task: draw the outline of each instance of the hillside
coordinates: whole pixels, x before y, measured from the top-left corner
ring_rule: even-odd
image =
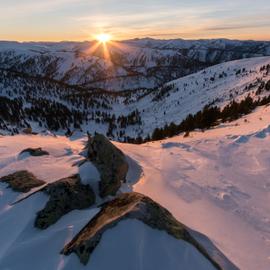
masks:
[[[17,133],[30,126],[34,132],[39,132],[49,130],[58,134],[82,134],[88,131],[92,133],[96,131],[102,133],[115,140],[126,141],[128,137],[133,138],[151,136],[156,127],[161,128],[170,123],[179,124],[190,114],[194,114],[201,110],[208,105],[222,107],[234,100],[241,100],[249,95],[254,99],[269,96],[270,66],[270,57],[258,57],[249,59],[237,60],[216,65],[165,84],[161,87],[151,90],[142,89],[125,92],[111,92],[94,89],[90,91],[82,87],[69,85],[52,80],[30,76],[12,71],[0,71],[0,81],[1,103],[4,109],[1,113],[1,128],[3,133]]]
[[[216,64],[238,59],[270,55],[270,42],[238,41],[220,39],[216,40],[196,40],[192,41],[180,40],[167,40],[139,39],[137,40],[117,41],[109,43],[104,50],[103,45],[93,42],[71,42],[49,43],[33,43],[0,42],[0,68],[20,72],[29,75],[52,79],[72,85],[83,86],[89,88],[99,88],[112,91],[132,90],[142,88],[152,89],[162,85],[167,82],[195,72],[209,66]]]
[[[234,122],[224,124],[204,132],[192,132],[189,137],[178,136],[166,140],[137,145],[113,143],[126,154],[129,166],[126,183],[122,185],[116,201],[104,200],[97,195],[97,183],[100,179],[100,173],[90,161],[82,164],[85,154],[82,150],[88,138],[72,140],[62,136],[34,135],[0,136],[1,166],[0,177],[22,170],[28,170],[52,188],[59,188],[57,179],[67,179],[70,175],[79,174],[83,184],[90,184],[97,197],[96,204],[81,210],[74,210],[65,214],[46,229],[39,229],[34,227],[37,212],[48,207],[48,197],[53,194],[41,192],[44,187],[36,188],[29,193],[19,193],[7,188],[6,183],[0,183],[0,232],[3,243],[0,248],[0,268],[19,269],[34,267],[40,269],[107,269],[108,266],[119,269],[175,269],[181,264],[184,269],[215,269],[203,255],[185,240],[178,240],[165,232],[152,228],[163,225],[156,221],[162,221],[166,217],[172,219],[166,210],[162,210],[165,206],[178,221],[179,229],[188,228],[189,233],[223,269],[236,269],[234,265],[242,269],[269,269],[269,241],[270,237],[269,226],[270,213],[268,208],[269,202],[269,155],[267,149],[269,142],[269,121],[270,111],[268,106],[262,106],[251,114]],[[97,247],[92,251],[90,259],[84,267],[80,262],[80,245],[95,238],[96,230],[102,234]],[[41,156],[32,156],[26,153],[19,154],[23,149],[42,147],[43,151]],[[76,244],[78,248],[68,256],[59,254],[66,244],[67,251]],[[132,191],[139,192],[158,202],[159,206],[142,195],[126,195],[121,193]],[[44,250],[44,245],[50,245],[49,249]],[[159,215],[166,215],[159,219],[155,219]],[[100,222],[110,225],[104,227]],[[78,200],[71,195],[72,200]]]
[[[140,164],[144,173],[140,181],[135,184],[134,190],[149,196],[171,211],[174,216],[190,227],[207,235],[224,254],[241,269],[269,269],[270,265],[269,257],[270,249],[269,241],[270,233],[269,191],[270,186],[269,177],[269,156],[270,130],[269,126],[270,106],[258,108],[254,113],[231,123],[227,123],[205,132],[192,132],[189,137],[177,136],[170,139],[139,145],[115,144]]]

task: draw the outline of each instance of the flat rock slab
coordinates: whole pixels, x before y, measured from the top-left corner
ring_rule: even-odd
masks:
[[[8,184],[9,185],[8,187],[17,192],[27,193],[32,189],[41,186],[45,184],[45,182],[36,178],[33,174],[25,170],[22,170],[6,176],[0,178],[0,182],[4,182]]]
[[[79,232],[71,242],[66,245],[62,251],[63,254],[68,255],[73,252],[77,254],[82,264],[87,264],[92,253],[99,243],[104,232],[110,228],[114,227],[121,221],[125,219],[137,219],[154,229],[165,231],[176,239],[181,239],[190,243],[218,269],[222,269],[218,263],[211,258],[207,252],[191,235],[186,227],[175,219],[170,212],[151,199],[141,194],[132,192],[134,193],[126,193],[121,195],[117,198],[103,205],[101,211]]]
[[[20,153],[20,155],[26,153],[27,153],[32,156],[36,156],[34,157],[40,156],[49,155],[49,152],[46,151],[41,148],[28,148],[24,150]]]
[[[89,207],[95,203],[95,193],[89,185],[82,185],[79,175],[75,175],[70,177],[59,180],[44,187],[43,191],[50,197],[44,209],[38,212],[35,221],[35,226],[40,229],[45,229],[55,223],[64,215],[73,210],[78,209],[84,209]]]
[[[103,198],[110,195],[114,197],[121,186],[122,182],[126,182],[126,177],[128,170],[128,164],[125,156],[122,151],[115,146],[104,136],[100,134],[96,134],[93,138],[89,136],[89,140],[87,146],[87,156],[90,160],[97,168],[100,174],[99,195]]]

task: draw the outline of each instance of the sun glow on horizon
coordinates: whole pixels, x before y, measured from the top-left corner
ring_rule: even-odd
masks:
[[[99,33],[96,37],[97,40],[102,43],[106,43],[110,41],[111,41],[111,36],[110,34],[102,33],[100,35]]]

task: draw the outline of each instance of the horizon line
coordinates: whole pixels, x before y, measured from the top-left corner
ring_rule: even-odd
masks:
[[[239,41],[243,41],[264,42],[270,42],[270,39],[242,39],[221,37],[215,38],[183,38],[179,37],[175,38],[156,38],[149,36],[146,36],[142,37],[136,37],[128,39],[113,39],[110,41],[117,42],[121,42],[137,40],[144,40],[148,39],[150,40],[171,41],[176,40],[191,41],[195,41],[214,40],[218,40]],[[0,39],[0,42],[4,42],[25,43],[66,43],[70,42],[70,43],[74,42],[75,43],[94,42],[98,41],[95,39],[84,39],[86,40],[80,39],[75,39],[65,40],[67,39],[60,40],[62,39],[56,40],[18,40]]]

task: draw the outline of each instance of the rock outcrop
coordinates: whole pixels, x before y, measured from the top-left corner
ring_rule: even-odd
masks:
[[[46,151],[41,148],[28,148],[20,152],[20,155],[26,153],[27,153],[32,156],[36,156],[34,157],[40,156],[49,155],[49,152]]]
[[[66,245],[62,251],[63,254],[68,255],[73,252],[77,254],[80,260],[84,264],[86,265],[92,253],[99,243],[104,232],[110,228],[117,225],[121,221],[125,219],[135,219],[139,220],[152,228],[165,231],[169,234],[177,239],[181,239],[190,243],[218,269],[221,269],[220,265],[210,257],[206,250],[193,238],[186,227],[175,219],[170,212],[151,199],[138,193],[127,193],[121,195],[117,198],[103,205],[101,211],[79,232],[71,242]]]
[[[121,150],[116,147],[104,136],[100,134],[96,134],[93,138],[89,137],[89,140],[87,146],[87,156],[90,160],[97,168],[100,174],[99,194],[102,198],[110,195],[114,196],[117,192],[121,186],[121,183],[125,181],[128,170],[128,164],[124,155]]]
[[[30,191],[32,189],[41,186],[45,184],[45,182],[36,178],[33,174],[25,170],[21,170],[23,171],[18,171],[14,173],[0,178],[0,182],[4,182],[8,184],[11,189],[18,192],[26,193]]]
[[[55,223],[64,215],[73,210],[78,209],[84,209],[89,207],[95,203],[95,194],[92,189],[89,185],[83,185],[80,180],[80,175],[75,175],[70,177],[59,180],[46,186],[43,191],[50,196],[50,198],[46,205],[44,209],[39,212],[38,213],[35,221],[35,225],[37,228],[44,229]]]

